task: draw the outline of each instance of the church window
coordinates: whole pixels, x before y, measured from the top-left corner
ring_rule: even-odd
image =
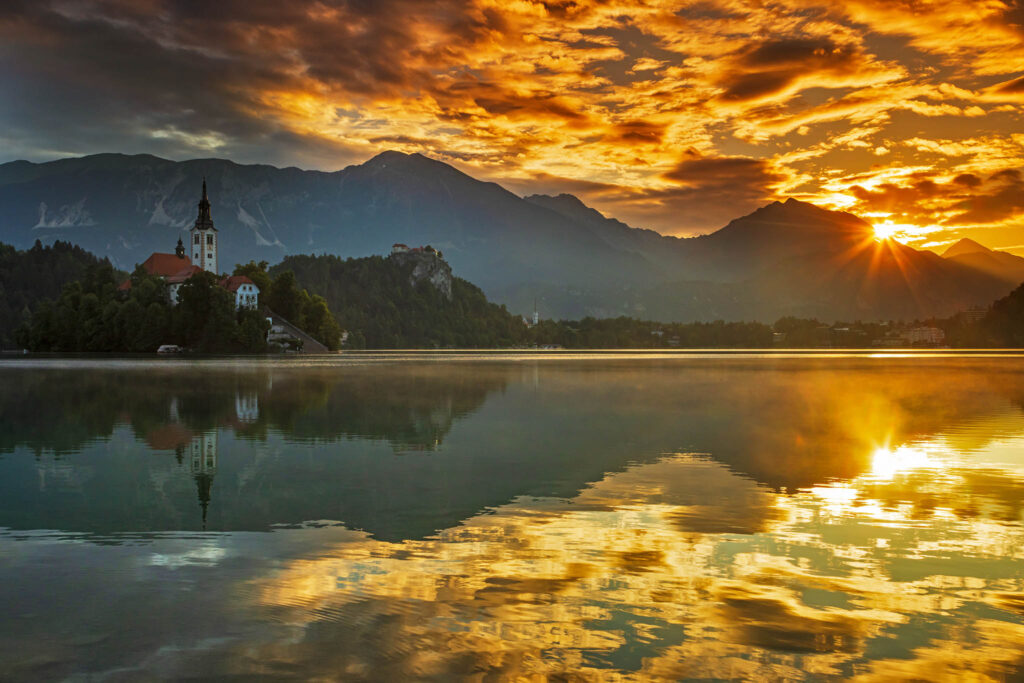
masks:
[[[208,234],[207,237],[207,244],[209,245],[213,245],[213,236],[212,234]]]
[[[200,237],[198,233],[194,235],[194,242],[195,244],[199,244],[200,242]]]

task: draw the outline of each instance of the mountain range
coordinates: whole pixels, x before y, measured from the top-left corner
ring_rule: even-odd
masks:
[[[206,177],[219,237],[222,271],[250,260],[278,261],[292,253],[333,253],[347,258],[388,252],[394,242],[440,248],[456,273],[481,287],[492,299],[524,314],[537,305],[542,317],[629,316],[668,321],[720,320],[773,320],[786,315],[832,320],[910,319],[949,314],[1002,297],[1024,279],[1024,259],[964,239],[941,256],[892,241],[874,239],[872,226],[852,214],[828,211],[793,199],[768,205],[708,235],[691,238],[668,237],[608,218],[571,195],[520,197],[493,183],[479,181],[447,164],[416,154],[385,152],[364,163],[331,173],[204,159],[177,162],[146,155],[101,154],[37,164],[21,160],[0,165],[0,241],[22,248],[59,239],[76,243],[128,270],[155,251],[169,252],[194,220],[202,179]]]

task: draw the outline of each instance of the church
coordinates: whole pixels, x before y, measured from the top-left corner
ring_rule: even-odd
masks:
[[[179,287],[196,273],[204,271],[219,275],[218,260],[218,232],[213,223],[206,182],[204,177],[201,198],[198,204],[198,215],[189,235],[190,258],[183,241],[179,238],[174,254],[155,252],[141,264],[148,274],[162,277],[168,284],[168,294],[172,304],[179,303]],[[251,279],[245,276],[224,276],[218,284],[235,295],[236,308],[254,308],[258,306],[259,289]],[[129,279],[119,287],[125,291],[132,286]]]

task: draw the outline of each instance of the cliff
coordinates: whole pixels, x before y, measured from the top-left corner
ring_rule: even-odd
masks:
[[[411,266],[410,284],[414,286],[425,280],[443,294],[448,300],[452,300],[452,269],[444,259],[441,253],[428,246],[424,248],[394,250],[389,257],[395,263],[402,268],[407,268]]]

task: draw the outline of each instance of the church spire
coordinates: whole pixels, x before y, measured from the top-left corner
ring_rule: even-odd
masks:
[[[208,509],[211,499],[211,491],[213,480],[213,475],[209,473],[204,472],[193,475],[197,485],[198,498],[202,513],[202,530],[206,531]]]
[[[198,216],[195,225],[195,229],[204,230],[215,230],[212,219],[210,209],[210,203],[208,197],[206,179],[204,175],[202,189],[202,196],[198,206]]]

